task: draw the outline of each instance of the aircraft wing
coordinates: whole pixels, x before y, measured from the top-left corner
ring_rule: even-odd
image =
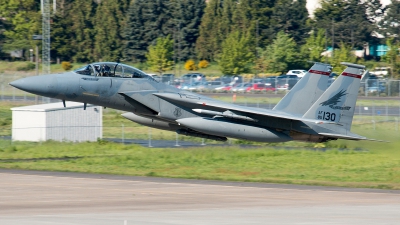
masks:
[[[197,95],[190,96],[190,95],[174,93],[154,93],[153,95],[157,96],[166,101],[190,108],[194,111],[199,113],[206,112],[206,114],[211,114],[211,112],[220,113],[214,115],[223,115],[224,111],[229,111],[235,114],[240,117],[231,117],[234,118],[251,118],[255,116],[262,116],[278,118],[300,121],[312,122],[319,124],[337,124],[327,121],[310,119],[300,118],[302,117],[286,113],[264,109],[242,106],[232,104],[219,101],[210,101],[210,99],[207,99],[204,101]]]

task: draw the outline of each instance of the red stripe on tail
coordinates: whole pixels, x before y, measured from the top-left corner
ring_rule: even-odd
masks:
[[[355,78],[361,79],[362,75],[353,74],[351,73],[343,72],[342,74],[343,76],[347,76]]]
[[[309,70],[309,73],[311,73],[323,75],[329,76],[330,74],[330,72],[327,72],[315,70]]]

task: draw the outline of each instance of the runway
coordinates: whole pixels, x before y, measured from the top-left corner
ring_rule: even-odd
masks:
[[[147,177],[136,177],[55,172],[24,171],[0,169],[0,224],[39,225],[84,224],[82,225],[143,224],[169,225],[174,224],[301,224],[364,224],[400,224],[400,191],[395,191],[368,189],[357,189],[275,184],[232,182],[174,179]]]

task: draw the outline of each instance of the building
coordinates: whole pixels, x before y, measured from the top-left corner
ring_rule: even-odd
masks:
[[[66,102],[66,107],[64,108],[62,101],[57,103],[54,103],[11,108],[12,112],[12,140],[15,141],[35,141],[33,142],[52,140],[59,141],[71,141],[75,142],[90,141],[95,141],[99,138],[102,138],[102,107],[91,105],[87,105],[86,111],[83,108],[83,104],[74,102]]]

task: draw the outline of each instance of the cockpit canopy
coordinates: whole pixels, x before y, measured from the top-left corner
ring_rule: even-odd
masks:
[[[150,79],[155,81],[153,78],[142,71],[133,67],[124,64],[111,62],[99,62],[97,63],[93,63],[85,66],[74,71],[75,73],[83,75],[94,76],[109,77],[132,78],[141,78]]]

